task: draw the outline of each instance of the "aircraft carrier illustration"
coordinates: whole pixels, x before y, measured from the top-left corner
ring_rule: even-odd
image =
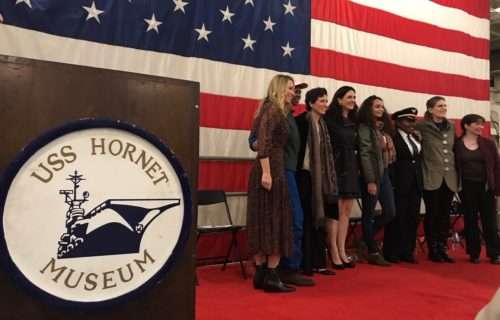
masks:
[[[170,209],[180,205],[182,199],[107,199],[87,213],[82,206],[90,197],[89,191],[83,191],[79,197],[78,190],[84,177],[76,171],[65,180],[71,181],[74,189],[62,190],[58,191],[65,196],[65,202],[69,207],[66,213],[66,232],[59,238],[57,254],[58,259],[135,253],[139,252],[142,238],[147,229],[156,218]]]

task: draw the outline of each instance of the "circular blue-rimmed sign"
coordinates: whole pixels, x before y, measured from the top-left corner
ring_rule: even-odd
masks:
[[[159,282],[173,266],[183,251],[188,238],[191,225],[191,195],[187,176],[171,150],[156,137],[142,128],[120,121],[97,119],[84,119],[63,125],[44,134],[25,147],[7,169],[0,185],[0,253],[3,264],[18,282],[43,299],[61,306],[90,308],[110,305],[127,300]]]

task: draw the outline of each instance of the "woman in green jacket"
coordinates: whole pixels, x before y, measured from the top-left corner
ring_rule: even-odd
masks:
[[[422,141],[423,188],[424,188],[423,196],[426,208],[426,213],[424,221],[425,235],[429,250],[428,259],[434,262],[443,262],[454,263],[453,259],[448,256],[446,243],[449,232],[449,214],[454,193],[458,191],[458,186],[453,147],[455,139],[455,125],[446,119],[447,107],[445,97],[435,96],[426,101],[427,110],[423,120],[416,125],[416,129],[421,133]]]
[[[390,266],[390,263],[386,261],[380,253],[374,238],[377,232],[395,217],[395,204],[392,184],[389,177],[388,168],[391,163],[395,160],[395,149],[391,138],[392,134],[392,124],[385,108],[383,100],[379,97],[374,95],[367,98],[362,104],[358,113],[358,119],[359,125],[358,129],[359,151],[361,169],[362,213],[362,219],[363,239],[368,249],[367,261],[371,264],[382,266]],[[378,200],[382,207],[382,214],[375,216],[375,207]]]

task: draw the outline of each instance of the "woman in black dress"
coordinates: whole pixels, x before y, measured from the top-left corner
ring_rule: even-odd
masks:
[[[326,222],[332,224],[329,229],[333,232],[329,238],[329,242],[331,257],[333,261],[334,268],[339,269],[346,267],[354,267],[354,264],[350,257],[346,254],[345,245],[348,229],[350,216],[355,198],[359,197],[359,189],[358,182],[359,170],[357,154],[357,137],[356,114],[358,108],[356,104],[356,93],[353,87],[343,86],[336,91],[324,119],[328,127],[335,158],[339,198],[337,211],[333,219]]]

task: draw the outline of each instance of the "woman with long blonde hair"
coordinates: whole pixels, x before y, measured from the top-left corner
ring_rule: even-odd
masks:
[[[292,218],[284,162],[284,151],[288,138],[288,126],[286,116],[290,109],[291,103],[294,96],[294,82],[292,78],[286,75],[275,75],[268,86],[267,95],[257,113],[252,126],[252,130],[258,138],[257,149],[257,158],[251,170],[249,179],[247,209],[247,221],[249,252],[253,255],[256,265],[256,272],[254,278],[254,287],[269,292],[292,292],[296,289],[285,285],[281,280],[276,270],[282,256],[290,256],[292,249]]]

